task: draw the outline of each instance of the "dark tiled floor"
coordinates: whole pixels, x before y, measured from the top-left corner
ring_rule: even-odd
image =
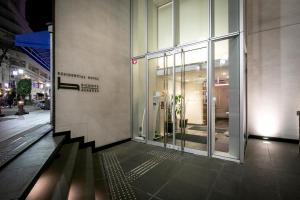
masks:
[[[300,200],[300,158],[297,145],[293,144],[275,142],[265,143],[262,140],[250,139],[247,147],[245,163],[239,164],[227,161],[216,159],[211,159],[201,156],[170,150],[166,150],[159,147],[133,142],[129,142],[112,148],[98,154],[108,154],[115,157],[122,170],[125,175],[126,181],[132,189],[137,199],[198,199],[202,199],[223,200],[230,199],[281,200]],[[134,178],[129,180],[128,174],[136,173]]]

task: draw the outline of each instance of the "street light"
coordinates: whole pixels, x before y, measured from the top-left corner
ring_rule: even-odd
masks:
[[[18,75],[18,71],[15,70],[11,73],[15,76],[17,76]]]

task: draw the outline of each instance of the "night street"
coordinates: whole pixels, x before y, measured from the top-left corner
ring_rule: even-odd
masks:
[[[47,123],[51,122],[50,121],[50,111],[46,111],[40,110],[38,111],[30,112],[29,114],[20,116],[12,115],[14,116],[8,116],[0,118],[1,119],[0,124],[0,142],[5,140],[29,129],[35,126]]]

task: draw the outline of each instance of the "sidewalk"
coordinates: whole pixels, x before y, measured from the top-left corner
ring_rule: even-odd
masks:
[[[35,126],[45,124],[50,122],[50,111],[46,110],[47,111],[41,110],[37,110],[39,111],[33,111],[28,114],[20,116],[13,115],[9,116],[1,117],[0,126],[0,142],[5,140],[16,135],[29,129]]]
[[[6,116],[16,115],[14,114],[18,111],[18,107],[16,106],[15,106],[11,108],[1,108],[2,114],[4,114]],[[42,110],[41,109],[36,107],[37,106],[25,105],[24,107],[25,111],[30,112],[38,110]],[[1,123],[1,119],[0,117],[0,121]]]

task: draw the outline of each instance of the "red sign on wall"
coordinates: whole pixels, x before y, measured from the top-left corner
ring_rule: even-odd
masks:
[[[132,59],[131,63],[132,61],[132,64],[137,64],[138,63],[137,59]]]

